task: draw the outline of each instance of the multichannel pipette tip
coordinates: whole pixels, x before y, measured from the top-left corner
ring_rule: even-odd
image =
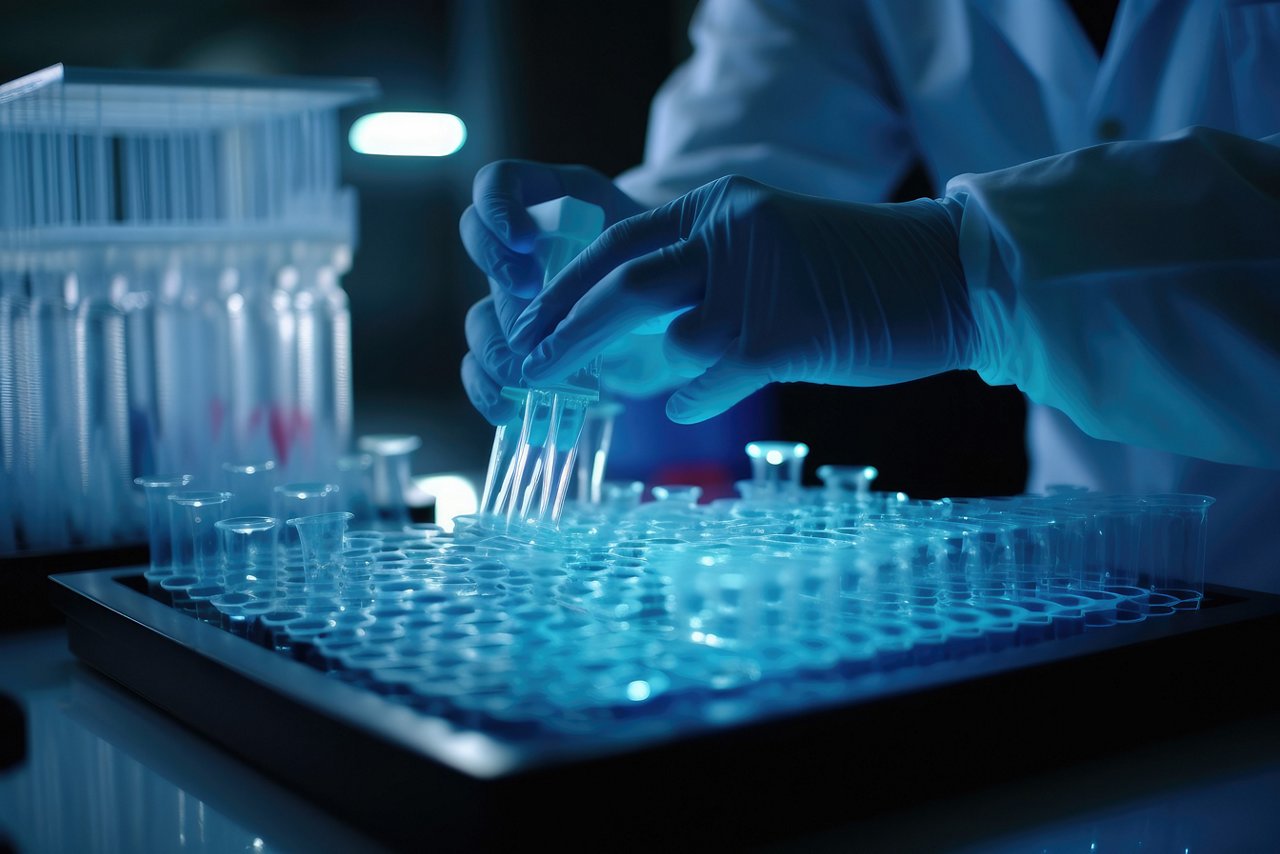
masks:
[[[545,388],[503,389],[505,395],[522,403],[516,419],[497,428],[481,503],[481,511],[502,518],[507,525],[518,522],[555,523],[560,517],[574,470],[578,439],[582,431],[587,408],[599,401],[601,361],[598,357],[564,383]],[[527,210],[542,233],[535,243],[534,255],[543,266],[545,285],[604,229],[604,210],[568,196],[531,207]]]

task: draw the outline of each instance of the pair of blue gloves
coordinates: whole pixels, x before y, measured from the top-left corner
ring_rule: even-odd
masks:
[[[471,308],[465,324],[470,351],[462,362],[462,378],[472,403],[495,425],[512,418],[515,405],[499,393],[503,386],[548,384],[565,379],[602,353],[605,388],[630,397],[672,391],[665,410],[676,423],[693,423],[716,416],[770,382],[805,382],[858,386],[890,384],[972,366],[979,344],[958,251],[959,202],[923,199],[901,204],[854,204],[789,193],[740,177],[724,177],[652,210],[629,198],[605,176],[584,167],[501,161],[481,169],[474,182],[473,205],[462,214],[460,228],[466,251],[490,280],[491,294]],[[605,231],[546,285],[532,251],[538,231],[525,208],[565,195],[598,205],[605,213]]]

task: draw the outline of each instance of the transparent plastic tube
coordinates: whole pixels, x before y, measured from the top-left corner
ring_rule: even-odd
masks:
[[[225,517],[228,503],[232,496],[227,492],[203,491],[180,491],[168,496],[173,548],[174,575],[192,575],[204,582],[212,582],[218,577],[221,568],[219,559],[220,547],[219,534],[216,524]]]
[[[328,261],[317,281],[318,295],[324,320],[321,328],[327,332],[328,338],[327,358],[331,367],[331,384],[327,387],[330,395],[329,405],[324,414],[332,420],[332,446],[341,449],[349,448],[352,442],[354,420],[352,352],[352,322],[348,297],[338,278],[348,272],[351,262],[350,247],[339,245],[330,247]]]
[[[603,401],[587,408],[576,451],[576,500],[584,504],[600,504],[602,499],[602,487],[616,419],[624,410],[623,404],[611,401]]]
[[[938,531],[938,571],[941,594],[946,604],[961,605],[972,603],[975,591],[976,559],[974,552],[977,534],[982,530],[979,525],[965,521],[945,519],[932,526]]]
[[[338,583],[341,577],[345,535],[353,514],[345,511],[335,512],[289,519],[286,524],[296,531],[301,543],[305,579],[309,591],[316,592]]]
[[[525,518],[555,523],[560,517],[575,466],[578,440],[589,409],[594,400],[581,400],[576,395],[558,394],[552,398],[552,413],[546,441],[542,453],[541,466],[543,474],[538,502],[537,515],[533,516],[526,509]]]
[[[506,522],[556,522],[563,508],[576,457],[577,443],[589,406],[597,399],[566,387],[558,390],[534,389],[526,391],[517,418],[496,433],[490,462],[499,468],[491,468],[484,492],[491,512],[504,518]],[[503,393],[514,397],[519,390],[505,389]]]
[[[17,546],[17,531],[15,525],[15,509],[12,498],[13,492],[10,473],[0,466],[0,555],[6,554],[16,550]]]
[[[203,482],[218,482],[218,466],[230,451],[226,421],[229,380],[223,358],[191,358],[192,353],[224,353],[228,350],[227,317],[218,304],[222,269],[218,253],[211,247],[187,247],[169,254],[162,276],[156,318],[155,356],[161,442],[165,463],[176,468],[191,468]]]
[[[57,390],[68,388],[58,339],[61,298],[53,294],[58,283],[50,283],[47,276],[32,276],[32,295],[23,301],[14,323],[14,345],[17,356],[14,386],[21,423],[16,432],[18,462],[15,483],[21,485],[18,507],[21,540],[27,548],[54,548],[66,542],[68,533],[63,505],[64,428],[59,427]]]
[[[759,483],[751,479],[747,479],[734,482],[735,490],[744,503],[754,503],[771,502],[777,498],[777,492],[773,485],[768,483]]]
[[[249,463],[222,463],[221,468],[224,488],[233,493],[234,512],[243,516],[268,516],[272,511],[272,499],[278,473],[276,461],[272,460],[264,460],[259,462]]]
[[[375,515],[369,494],[372,479],[373,457],[365,452],[341,456],[337,461],[338,481],[340,488],[340,496],[342,508],[354,514],[353,526],[364,528],[371,525],[375,520]]]
[[[320,514],[332,511],[340,493],[339,487],[335,484],[322,482],[298,482],[279,485],[274,489],[273,516],[278,519],[287,519]],[[295,527],[287,526],[280,533],[280,545],[282,549],[288,550],[298,548],[300,544]]]
[[[700,486],[692,485],[679,485],[669,484],[653,486],[651,491],[656,503],[669,507],[676,507],[693,508],[701,498],[703,491]]]
[[[359,450],[370,455],[372,459],[371,476],[368,494],[376,522],[393,530],[398,530],[411,521],[407,499],[410,487],[410,455],[421,446],[421,439],[416,435],[379,434],[360,437],[358,444]]]
[[[347,253],[336,252],[332,246],[322,244],[294,250],[293,259],[298,276],[298,287],[292,295],[292,311],[296,336],[296,355],[297,373],[295,410],[297,474],[312,477],[326,470],[331,462],[332,449],[350,447],[352,421],[350,315],[346,294],[338,284],[338,277],[347,264]]]
[[[1044,565],[1043,591],[1073,591],[1087,588],[1085,566],[1090,536],[1096,535],[1093,517],[1083,510],[1060,506],[1040,505],[1025,507],[1012,516],[1041,523],[1045,526],[1043,559]],[[967,513],[969,508],[956,505],[956,509]]]
[[[970,574],[975,599],[1002,599],[1015,594],[1015,564],[1011,543],[1012,533],[1017,526],[998,518],[984,518],[974,521],[976,529],[971,538],[973,545],[973,570]]]
[[[1100,579],[1088,585],[1093,589],[1104,589],[1108,587],[1138,585],[1143,551],[1150,543],[1144,543],[1145,501],[1135,496],[1111,496],[1093,502],[1097,512],[1095,518],[1099,533]]]
[[[855,503],[867,496],[879,472],[874,466],[841,465],[828,465],[820,466],[817,470],[817,475],[824,485],[824,498],[830,502],[848,502]]]
[[[502,389],[501,394],[518,405],[515,416],[507,423],[496,427],[485,480],[479,506],[479,513],[505,517],[507,508],[514,499],[513,495],[518,491],[521,475],[517,474],[517,464],[522,454],[527,457],[527,444],[534,432],[534,426],[530,417],[532,399],[525,390],[508,387]]]
[[[574,471],[579,439],[588,408],[599,401],[601,360],[598,356],[573,376],[553,387],[527,389],[503,388],[503,394],[522,403],[513,421],[497,428],[481,502],[481,512],[490,513],[510,522],[558,523]],[[533,254],[543,269],[543,284],[548,283],[604,229],[604,212],[600,207],[569,197],[561,197],[528,208],[528,212],[541,231],[534,243]]]
[[[298,324],[293,308],[294,295],[298,287],[299,273],[281,247],[279,253],[267,259],[271,290],[261,304],[263,329],[271,367],[267,389],[267,415],[274,456],[280,461],[288,477],[302,478],[314,476],[304,473],[299,456],[299,429],[300,413],[297,405],[299,377],[298,344]]]
[[[127,289],[122,277],[111,274],[95,253],[76,253],[74,264],[79,270],[64,279],[64,296],[67,301],[67,340],[71,387],[65,420],[74,424],[70,454],[69,486],[71,490],[69,508],[72,540],[89,545],[105,545],[133,533],[132,503],[119,500],[129,482],[131,457],[126,366],[125,316],[120,307]]]
[[[1013,597],[1018,598],[1032,597],[1050,592],[1053,585],[1053,563],[1052,559],[1053,531],[1051,520],[1039,514],[1029,513],[1025,509],[1016,513],[1006,514],[1000,518],[1010,524],[1008,531],[1012,569]]]
[[[215,523],[221,535],[223,576],[226,589],[230,591],[254,591],[271,592],[277,583],[277,551],[279,524],[275,518],[262,516],[248,516],[225,519]]]
[[[237,97],[226,78],[159,74],[125,81],[87,69],[54,66],[5,88],[1,153],[6,191],[0,222],[0,503],[0,551],[130,542],[141,530],[143,501],[134,501],[132,476],[157,471],[190,471],[204,483],[222,485],[217,465],[224,460],[290,459],[267,447],[274,441],[286,452],[303,438],[326,465],[350,435],[350,320],[337,279],[349,267],[352,197],[338,182],[336,106],[373,93],[373,87],[298,85],[285,81],[245,82],[246,92],[289,91],[287,97]],[[305,272],[274,283],[285,298],[274,329],[260,323],[276,272],[295,267]],[[86,123],[79,107],[94,113]]]
[[[759,490],[782,497],[798,494],[802,483],[801,479],[803,463],[810,450],[805,443],[781,441],[755,441],[747,444],[745,449],[752,466],[752,480]]]
[[[1147,519],[1150,535],[1151,570],[1144,576],[1155,594],[1172,598],[1172,608],[1178,610],[1193,610],[1198,608],[1204,594],[1204,584],[1208,511],[1216,499],[1208,496],[1189,494],[1159,494],[1147,497]]]
[[[221,305],[227,337],[227,374],[229,378],[228,420],[232,458],[239,460],[265,460],[273,455],[265,415],[265,387],[269,373],[268,351],[260,329],[260,301],[265,278],[260,270],[258,253],[247,251],[242,247],[228,247]]]
[[[323,423],[320,414],[325,409],[325,399],[332,390],[325,387],[332,384],[332,365],[327,358],[327,336],[322,328],[322,314],[314,287],[317,271],[314,252],[295,253],[294,265],[298,272],[299,288],[293,293],[292,310],[297,338],[296,352],[297,368],[296,397],[294,401],[295,433],[294,459],[298,476],[311,477],[319,474],[323,463],[318,450],[329,443],[329,425]]]
[[[600,507],[604,512],[621,515],[633,510],[639,506],[644,492],[644,484],[640,481],[602,481],[600,492]]]
[[[146,505],[150,565],[146,575],[149,585],[158,585],[161,579],[174,573],[173,548],[173,535],[170,520],[170,505],[168,499],[171,494],[186,487],[192,481],[192,476],[185,474],[163,474],[136,478],[134,484],[143,489]]]
[[[18,509],[14,492],[16,488],[17,436],[18,413],[16,395],[16,355],[14,345],[14,326],[18,307],[21,303],[17,292],[20,286],[19,277],[9,265],[0,265],[0,555],[16,550],[18,541]]]

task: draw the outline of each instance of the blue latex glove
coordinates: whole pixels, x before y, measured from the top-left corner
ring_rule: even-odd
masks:
[[[520,361],[510,350],[506,339],[515,321],[542,287],[543,272],[533,253],[539,231],[525,209],[536,204],[568,195],[596,205],[604,210],[606,227],[643,211],[643,207],[618,189],[609,178],[584,166],[563,166],[511,160],[492,163],[479,170],[473,183],[473,204],[464,211],[460,221],[460,234],[468,254],[489,279],[491,295],[473,305],[466,319],[466,335],[470,351],[464,358],[461,368],[463,383],[474,406],[493,424],[503,423],[515,415],[516,404],[501,396],[501,387],[521,384]]]
[[[971,366],[977,342],[958,250],[957,227],[961,203],[923,199],[903,204],[850,204],[783,192],[744,178],[730,177],[712,182],[660,208],[629,218],[608,229],[531,301],[509,336],[514,353],[531,353],[523,362],[523,375],[532,382],[551,382],[568,375],[635,329],[683,310],[661,337],[669,383],[685,382],[667,402],[667,416],[680,423],[695,423],[721,413],[769,382],[809,382],[857,386],[890,384]]]

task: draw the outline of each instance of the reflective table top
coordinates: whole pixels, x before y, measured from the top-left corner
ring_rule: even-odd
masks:
[[[39,852],[162,852],[378,851],[378,843],[281,786],[72,658],[59,629],[0,637],[0,693],[17,703],[25,715],[25,758],[0,772],[0,851]],[[1195,852],[1268,850],[1280,834],[1280,719],[1280,715],[1191,734],[1098,761],[1055,767],[1035,776],[851,825],[802,834],[781,848],[789,850],[1024,852],[1166,851]],[[1098,714],[1114,717],[1117,726],[1142,726],[1100,699]],[[572,848],[594,843],[573,839],[571,821],[561,844]],[[10,749],[18,732],[0,732]]]

